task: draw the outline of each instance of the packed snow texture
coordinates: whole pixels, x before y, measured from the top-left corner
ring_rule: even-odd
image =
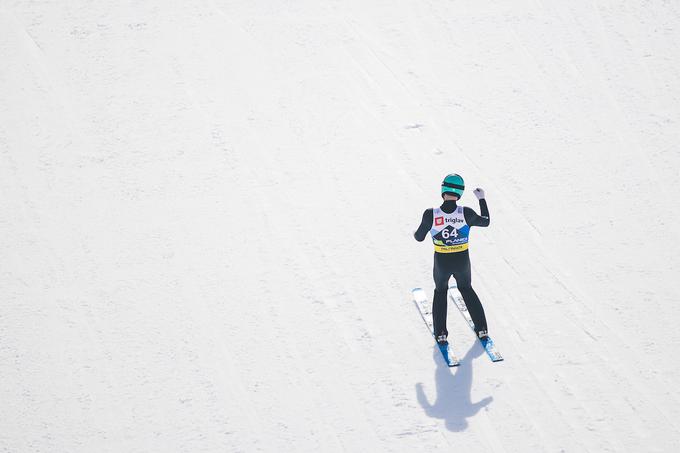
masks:
[[[680,452],[680,328],[680,202],[680,5],[673,1],[578,1],[302,0],[0,1],[0,452],[241,452],[309,451]],[[438,205],[440,179],[451,172],[462,174],[468,187],[461,203],[480,211],[471,189],[485,188],[491,215],[491,227],[472,229],[473,284],[485,307],[491,333],[506,361],[491,364],[451,304],[448,317],[453,348],[464,362],[458,369],[446,368],[410,297],[410,288],[421,285],[432,296],[432,245],[412,239],[424,209]]]

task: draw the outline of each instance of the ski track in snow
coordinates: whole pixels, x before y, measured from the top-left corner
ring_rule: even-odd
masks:
[[[0,326],[0,452],[319,451],[666,452],[680,450],[679,399],[673,384],[680,379],[680,363],[672,354],[678,343],[679,211],[673,197],[679,186],[680,11],[674,3],[617,2],[309,2],[194,0],[179,5],[152,1],[140,4],[0,2]],[[473,284],[485,306],[491,331],[506,361],[492,364],[458,315],[449,309],[451,340],[462,366],[447,368],[410,299],[410,288],[421,285],[431,297],[431,246],[411,240],[423,209],[438,203],[438,182],[450,171],[464,175],[469,189],[462,203],[479,210],[470,188],[485,187],[492,219],[489,229],[472,229]]]

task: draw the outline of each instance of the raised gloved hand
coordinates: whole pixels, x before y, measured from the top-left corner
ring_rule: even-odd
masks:
[[[480,200],[485,198],[485,192],[484,190],[480,188],[476,188],[473,192],[476,197]]]

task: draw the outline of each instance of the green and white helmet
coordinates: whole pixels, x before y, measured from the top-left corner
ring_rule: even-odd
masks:
[[[457,174],[448,174],[444,179],[441,185],[441,193],[442,197],[446,193],[457,195],[459,200],[462,196],[465,188],[463,178]]]

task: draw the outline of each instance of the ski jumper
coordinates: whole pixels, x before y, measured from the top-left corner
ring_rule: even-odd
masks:
[[[429,231],[432,238],[435,250],[433,274],[435,285],[432,311],[435,337],[442,334],[448,335],[446,324],[448,283],[449,279],[453,275],[477,331],[488,330],[483,307],[477,295],[471,285],[471,267],[468,248],[470,226],[488,227],[490,220],[486,199],[480,199],[480,205],[481,215],[477,215],[473,209],[457,205],[456,201],[452,200],[444,201],[440,207],[428,209],[423,213],[421,223],[414,235],[417,241],[422,242]]]

